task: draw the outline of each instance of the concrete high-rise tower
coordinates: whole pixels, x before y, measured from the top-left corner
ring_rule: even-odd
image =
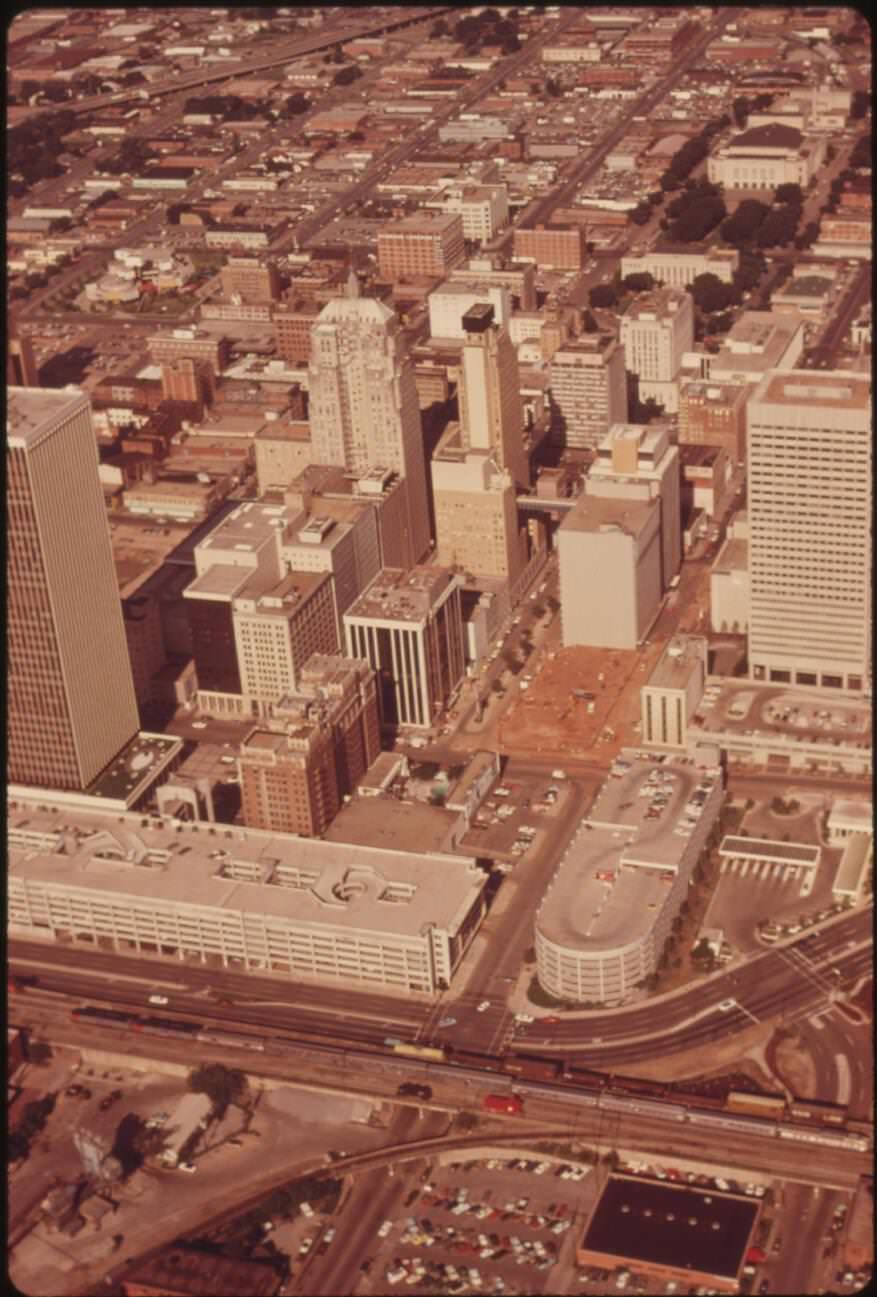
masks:
[[[529,467],[523,444],[523,412],[516,350],[506,330],[493,322],[494,308],[488,304],[477,304],[465,312],[462,319],[465,340],[461,356],[459,375],[459,407],[462,442],[465,449],[491,452],[498,467],[509,471],[517,485],[529,487]]]
[[[88,397],[78,392],[12,387],[8,389],[7,435],[8,725],[8,775],[10,782],[69,790],[85,789],[138,732],[138,712],[98,468],[98,456]]]
[[[407,493],[407,551],[412,566],[425,555],[430,539],[427,486],[420,415],[413,363],[407,354],[398,319],[392,310],[376,299],[348,296],[328,302],[313,326],[309,370],[309,409],[314,463],[344,466],[349,472],[363,475],[377,468],[392,470],[404,479]]]
[[[748,489],[750,589],[749,659],[752,678],[773,683],[814,686],[859,692],[868,687],[871,669],[872,439],[871,377],[857,372],[773,371],[765,375],[748,403]]]

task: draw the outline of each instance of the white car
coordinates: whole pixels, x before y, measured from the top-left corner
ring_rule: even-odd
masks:
[[[484,1000],[478,1004],[477,1008],[477,1012],[482,1013],[486,1011],[490,1008],[490,1000]]]
[[[188,1162],[180,1162],[177,1169],[182,1172],[190,1174],[197,1172],[197,1167],[193,1164]]]
[[[532,1015],[525,1013],[518,1013],[514,1015],[514,1021],[523,1024],[529,1024],[534,1022],[535,1020]]]
[[[207,729],[207,722],[201,721],[192,721],[192,728],[199,729]]]
[[[159,994],[153,994],[148,997],[148,1003],[158,1005],[166,1005],[170,1002],[167,997]]]
[[[378,1230],[377,1233],[379,1238],[386,1238],[389,1234],[393,1226],[393,1222],[390,1220],[385,1220]]]

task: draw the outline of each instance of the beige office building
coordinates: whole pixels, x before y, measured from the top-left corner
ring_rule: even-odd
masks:
[[[687,729],[703,696],[707,671],[707,641],[704,637],[676,636],[667,646],[647,682],[640,690],[641,708],[641,738],[644,745],[685,750],[688,746]]]
[[[649,273],[656,280],[665,285],[683,288],[692,283],[699,275],[707,273],[714,274],[723,282],[730,283],[739,264],[739,254],[736,249],[716,249],[705,252],[693,252],[683,245],[657,247],[651,250],[634,251],[622,258],[621,271],[623,277],[637,273]]]
[[[465,313],[462,321],[465,337],[460,359],[458,386],[460,425],[463,443],[468,449],[490,453],[500,469],[508,470],[517,485],[524,488],[529,486],[529,466],[523,443],[523,409],[521,397],[519,369],[516,350],[506,330],[493,323],[493,306],[479,303]]]
[[[870,688],[871,664],[872,494],[872,400],[870,375],[848,371],[822,372],[800,370],[766,375],[751,397],[748,409],[748,494],[751,602],[748,657],[752,679],[855,691]]]
[[[432,461],[432,484],[436,531],[436,562],[442,566],[457,567],[473,575],[502,577],[513,586],[527,564],[526,531],[519,526],[515,486],[509,473],[499,468],[493,455],[482,451],[468,452],[460,446],[459,428],[452,423],[443,435]]]
[[[590,467],[586,481],[586,492],[589,497],[658,500],[660,508],[662,590],[666,589],[679,570],[681,562],[681,477],[679,449],[671,444],[668,425],[614,424],[597,448],[597,457]]]
[[[348,296],[328,302],[314,326],[309,374],[309,407],[313,460],[318,465],[338,465],[359,476],[374,470],[391,470],[405,480],[407,513],[405,538],[408,564],[414,564],[426,554],[430,540],[427,485],[420,412],[412,359],[408,355],[398,319],[392,310],[375,299]]]
[[[637,376],[639,401],[644,402],[651,398],[663,406],[666,413],[675,414],[678,409],[678,377],[683,355],[692,349],[694,341],[694,319],[692,297],[687,291],[676,288],[665,288],[638,296],[630,305],[620,321],[620,340],[623,345],[626,369]]]
[[[7,771],[9,782],[65,790],[84,790],[139,731],[138,712],[99,473],[97,447],[88,396],[78,392],[12,387],[7,389]]]
[[[594,497],[589,494],[581,497],[566,515],[557,532],[563,647],[575,645],[633,649],[643,640],[659,609],[662,592],[661,571],[661,506],[658,498],[638,500]]]
[[[552,433],[554,439],[571,448],[595,448],[613,423],[626,422],[628,414],[624,348],[611,335],[585,335],[577,341],[559,348],[552,357],[549,368]]]

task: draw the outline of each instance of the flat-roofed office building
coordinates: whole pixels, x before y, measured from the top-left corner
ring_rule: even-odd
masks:
[[[379,675],[384,726],[429,727],[464,675],[464,641],[459,578],[445,567],[421,566],[408,571],[384,569],[344,615],[348,656],[365,659]]]
[[[750,593],[749,660],[754,680],[860,691],[869,686],[871,672],[872,452],[871,377],[858,372],[769,372],[754,391],[748,406],[748,486]]]
[[[554,352],[549,365],[552,437],[569,448],[594,448],[605,435],[612,424],[627,421],[628,411],[624,349],[612,335],[584,335],[573,343],[567,343]]]
[[[659,499],[623,499],[584,495],[564,517],[557,534],[563,647],[580,645],[633,649],[645,636],[658,611],[662,594],[661,557],[661,505]]]
[[[164,958],[178,971],[187,964],[244,971],[266,969],[297,981],[332,982],[407,994],[447,989],[484,915],[486,873],[473,859],[448,854],[404,852],[225,826],[221,834],[202,826],[142,819],[140,814],[98,814],[64,808],[68,831],[59,834],[56,814],[29,807],[11,813],[7,822],[9,931],[20,939],[35,936],[89,949],[108,944],[122,956]]]
[[[687,729],[703,696],[707,670],[707,640],[702,637],[676,636],[667,646],[647,682],[641,689],[641,736],[644,744],[685,750],[688,746]]]
[[[97,446],[88,396],[78,392],[12,387],[7,389],[7,691],[8,777],[10,782],[66,790],[83,790],[105,769],[139,730],[138,711],[98,466]]]

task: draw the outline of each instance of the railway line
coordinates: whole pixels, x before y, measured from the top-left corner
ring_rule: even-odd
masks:
[[[314,1040],[304,1036],[261,1035],[219,1029],[208,1022],[168,1016],[141,1015],[88,1004],[72,1009],[72,1020],[134,1035],[162,1036],[270,1055],[298,1055],[304,1050],[352,1072],[367,1062],[372,1069],[383,1061],[389,1070],[397,1071],[399,1058],[404,1058],[415,1083],[431,1096],[431,1081],[452,1078],[489,1085],[516,1100],[502,1110],[521,1114],[527,1098],[566,1099],[581,1107],[726,1129],[730,1132],[795,1141],[855,1152],[866,1152],[870,1146],[870,1136],[862,1130],[847,1130],[847,1110],[837,1105],[797,1103],[790,1105],[783,1099],[731,1092],[723,1101],[681,1091],[670,1086],[584,1069],[559,1059],[483,1055],[386,1038],[382,1046],[366,1049],[341,1041]]]

